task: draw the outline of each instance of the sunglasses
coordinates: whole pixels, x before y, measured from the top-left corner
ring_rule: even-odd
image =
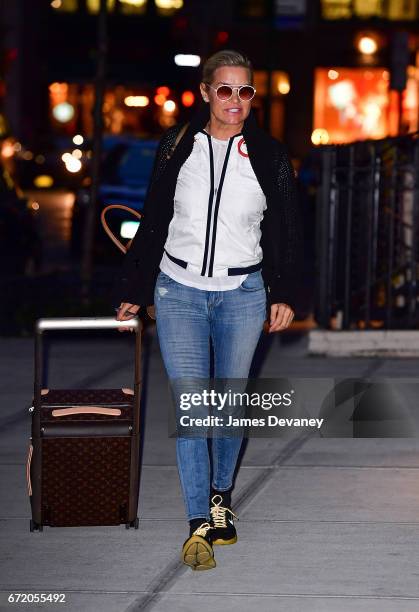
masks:
[[[256,92],[256,90],[253,86],[249,85],[245,85],[233,87],[228,85],[220,85],[216,88],[211,86],[212,85],[207,84],[207,86],[214,90],[218,99],[222,101],[227,101],[231,99],[233,95],[234,90],[237,90],[238,96],[241,101],[248,101],[252,100]]]

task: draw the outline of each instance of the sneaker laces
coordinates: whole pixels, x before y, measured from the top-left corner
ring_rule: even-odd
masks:
[[[238,518],[230,508],[221,505],[223,500],[222,496],[217,494],[212,497],[211,501],[213,505],[210,509],[210,513],[214,524],[214,527],[219,528],[227,528],[226,517],[228,511],[231,515],[238,520]]]
[[[203,523],[192,533],[192,534],[204,537],[205,537],[209,529],[213,529],[213,527],[207,522]]]

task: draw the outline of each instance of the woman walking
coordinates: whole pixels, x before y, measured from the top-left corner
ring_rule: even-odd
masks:
[[[214,378],[247,378],[266,315],[269,320],[269,332],[281,331],[289,326],[294,315],[296,289],[300,280],[301,232],[293,170],[284,146],[258,127],[250,105],[254,95],[252,67],[248,59],[236,51],[217,52],[205,62],[200,88],[203,104],[187,126],[174,126],[164,134],[159,146],[144,208],[144,217],[125,259],[118,285],[118,321],[125,321],[136,315],[140,306],[155,305],[159,344],[169,379],[210,379],[210,341],[214,352]],[[196,571],[215,568],[213,544],[233,544],[237,539],[231,500],[234,473],[242,441],[240,436],[221,436],[212,439],[209,452],[206,436],[179,436],[176,441],[178,469],[189,523],[189,535],[182,548],[182,560]]]

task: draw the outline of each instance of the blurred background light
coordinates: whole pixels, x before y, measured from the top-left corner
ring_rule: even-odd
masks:
[[[278,79],[277,88],[278,88],[278,92],[284,95],[288,94],[290,90],[290,84],[288,76],[286,73],[281,73]]]
[[[54,82],[49,86],[49,90],[52,94],[61,96],[65,96],[67,94],[68,90],[68,84],[64,82]]]
[[[134,238],[135,235],[139,225],[139,222],[133,221],[122,221],[120,229],[120,233],[121,237],[126,239],[130,239]]]
[[[66,169],[70,172],[72,173],[76,173],[81,169],[82,165],[79,159],[77,159],[71,155],[70,156],[70,157],[65,160]]]
[[[130,5],[136,7],[141,7],[145,5],[147,1],[148,0],[118,0],[123,4],[125,4]]]
[[[328,78],[332,80],[336,80],[339,76],[339,72],[333,69],[330,69],[328,72]]]
[[[34,186],[38,188],[48,188],[53,186],[54,182],[52,177],[48,175],[38,175],[34,180]],[[39,204],[38,207],[39,209]]]
[[[8,158],[13,157],[14,153],[15,155],[15,150],[13,142],[9,140],[6,140],[2,143],[1,148],[1,156],[5,158]]]
[[[156,91],[157,94],[160,95],[167,97],[170,93],[170,89],[166,86],[159,86]]]
[[[358,42],[358,49],[362,54],[367,55],[372,55],[376,52],[378,47],[377,42],[373,37],[369,36],[361,36]]]
[[[52,112],[53,115],[56,120],[62,123],[67,123],[73,118],[74,114],[74,108],[69,102],[63,102],[53,107]]]
[[[73,137],[73,143],[79,146],[79,145],[83,144],[84,140],[83,136],[79,134],[78,134]]]
[[[99,11],[100,4],[100,0],[86,0],[86,5],[89,12],[94,13],[98,13]],[[109,12],[112,12],[114,8],[115,2],[115,0],[107,0],[107,8]]]
[[[162,94],[157,94],[154,98],[154,100],[155,104],[159,106],[163,106],[166,100],[166,96]]]
[[[192,91],[184,91],[181,98],[182,102],[182,103],[185,107],[189,107],[193,105],[195,100],[195,97]]]
[[[132,96],[127,96],[124,100],[125,105],[131,107],[144,107],[148,105],[149,103],[149,98],[146,96],[134,96],[130,95]]]
[[[345,80],[330,86],[328,92],[330,100],[333,106],[338,109],[343,109],[352,102],[352,101],[356,96],[356,92],[353,83],[348,79]]]
[[[172,100],[166,100],[164,103],[163,108],[165,112],[171,113],[175,111],[176,107],[176,103]]]
[[[175,64],[179,66],[187,66],[196,67],[200,65],[201,59],[199,55],[189,54],[177,54],[174,58]]]
[[[72,152],[72,156],[76,158],[77,159],[81,159],[82,155],[82,151],[79,149],[74,149]]]
[[[311,140],[314,145],[318,145],[327,144],[329,140],[329,135],[326,129],[318,128],[312,132]]]
[[[157,8],[166,9],[166,10],[175,9],[179,9],[183,7],[183,0],[155,0],[155,4]]]
[[[221,44],[220,45],[224,44],[228,41],[229,37],[229,35],[227,31],[220,31],[217,33],[216,40],[217,44]]]

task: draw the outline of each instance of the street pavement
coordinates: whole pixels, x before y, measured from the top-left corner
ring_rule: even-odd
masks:
[[[167,436],[167,410],[169,394],[154,327],[149,327],[144,334],[144,439],[139,506],[140,528],[127,530],[123,527],[46,528],[41,532],[29,532],[30,507],[26,488],[25,467],[31,420],[27,409],[31,402],[33,381],[33,340],[29,338],[3,338],[0,343],[1,375],[0,453],[0,610],[34,610],[57,609],[57,604],[7,603],[10,593],[64,593],[66,612],[203,611],[226,610],[230,612],[419,612],[419,440],[415,438],[324,438],[318,433],[299,433],[287,438],[250,438],[235,483],[232,506],[238,516],[238,544],[215,548],[216,569],[194,573],[180,562],[180,548],[188,532],[176,469],[175,441]],[[60,335],[51,343],[48,387],[131,387],[133,335],[110,332],[102,338],[86,339]],[[261,377],[345,378],[375,375],[382,377],[415,377],[419,367],[418,359],[308,357],[307,335],[293,332],[269,337],[258,356],[264,355],[255,371]]]

